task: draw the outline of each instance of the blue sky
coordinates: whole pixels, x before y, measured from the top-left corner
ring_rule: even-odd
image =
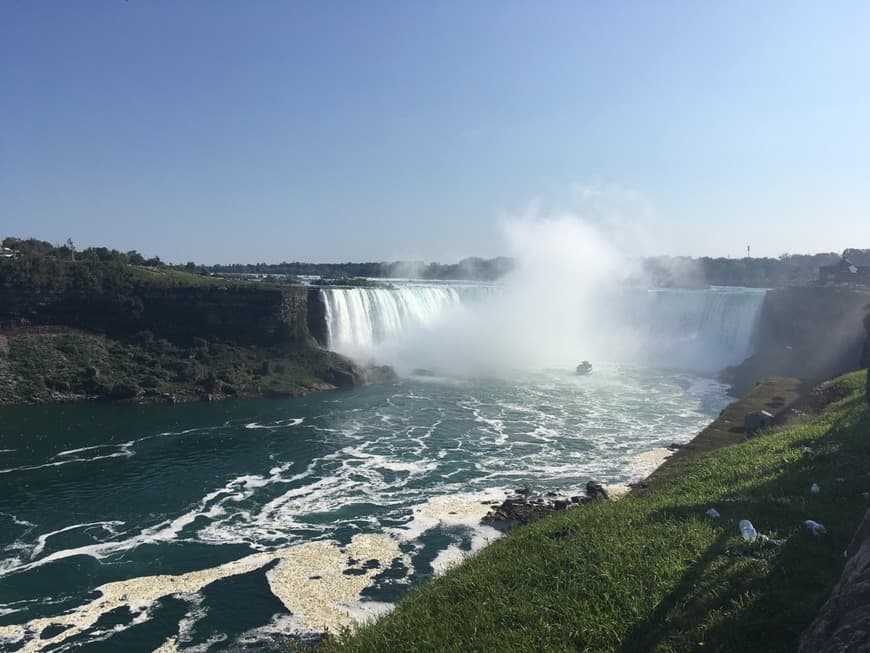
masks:
[[[751,243],[754,256],[870,246],[870,2],[290,2],[97,0],[62,2],[5,0],[0,9],[0,233],[131,249],[177,262],[418,259],[452,261],[464,256],[505,254],[504,221],[519,213],[572,212],[603,225],[609,236],[638,253],[740,256]]]

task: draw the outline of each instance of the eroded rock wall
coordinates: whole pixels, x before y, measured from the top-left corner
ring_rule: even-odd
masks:
[[[808,376],[826,378],[840,372],[858,368],[865,335],[863,328],[864,307],[870,300],[870,289],[861,289],[830,286],[806,286],[772,290],[767,293],[763,307],[758,338],[758,349],[762,351],[788,347],[799,354]]]
[[[736,394],[744,394],[759,380],[767,376],[788,376],[816,382],[860,368],[866,334],[862,325],[865,314],[864,308],[870,301],[870,289],[864,288],[829,286],[803,286],[769,290],[765,298],[755,342],[755,354],[736,367],[727,369],[723,377],[733,385]]]
[[[328,345],[328,335],[326,309],[326,301],[320,288],[308,288],[307,304],[308,314],[307,319],[308,329],[311,334],[319,344],[325,347]]]
[[[847,561],[839,582],[834,588],[830,597],[801,638],[799,653],[841,653],[845,651],[870,651],[870,510],[868,510],[847,551]]]
[[[194,337],[217,338],[245,344],[268,344],[302,342],[308,338],[307,321],[307,291],[302,285],[277,288],[207,286],[199,287],[157,288],[143,286],[123,294],[63,292],[59,293],[28,293],[16,289],[0,288],[0,326],[62,325],[121,337],[143,331],[152,331],[155,336],[172,340],[188,340]]]
[[[861,361],[861,366],[867,369],[866,387],[865,394],[868,403],[870,403],[870,304],[864,307],[867,312],[864,318],[864,326],[867,334],[863,349]]]

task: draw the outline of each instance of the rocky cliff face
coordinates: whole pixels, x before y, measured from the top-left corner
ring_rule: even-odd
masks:
[[[863,651],[867,649],[870,638],[870,512],[868,510],[847,551],[847,561],[839,582],[811,625],[804,633],[801,639],[799,653],[840,653],[844,651]]]
[[[870,303],[865,308],[867,311],[864,318],[864,326],[867,334],[862,353],[861,366],[868,369],[867,374],[865,395],[869,404],[870,402]]]
[[[759,380],[767,376],[788,376],[814,381],[819,381],[859,368],[862,355],[862,347],[866,337],[862,324],[865,306],[870,300],[870,289],[845,288],[829,286],[806,286],[785,288],[768,291],[762,310],[755,345],[756,353],[738,366],[725,370],[724,379],[733,384],[736,394],[744,394]]]
[[[319,344],[325,347],[328,345],[327,321],[326,312],[326,303],[322,291],[318,288],[309,288],[307,298],[308,314],[307,321],[309,332]]]
[[[758,350],[770,350],[785,346],[810,354],[809,366],[821,368],[838,363],[855,366],[859,358],[864,335],[861,325],[864,317],[864,307],[870,299],[870,289],[863,289],[817,286],[784,288],[768,291],[763,307],[758,335]]]
[[[64,325],[115,336],[124,336],[143,331],[152,331],[157,337],[187,342],[194,337],[222,339],[245,344],[301,343],[307,339],[307,290],[301,286],[287,286],[282,288],[238,287],[217,286],[164,288],[143,286],[124,294],[111,294],[66,292],[58,293],[30,293],[15,289],[0,288],[0,326]]]

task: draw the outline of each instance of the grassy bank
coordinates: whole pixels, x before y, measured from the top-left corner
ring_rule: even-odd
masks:
[[[0,331],[0,405],[98,398],[164,401],[184,401],[206,397],[217,398],[232,396],[294,396],[325,387],[334,370],[347,367],[347,363],[335,355],[312,346],[245,346],[196,338],[187,346],[155,338],[148,331],[123,340],[62,328],[42,327]]]
[[[414,591],[393,613],[351,637],[326,646],[345,651],[612,651],[631,652],[705,650],[720,651],[794,651],[800,634],[827,597],[842,568],[844,550],[870,501],[861,494],[870,490],[870,413],[863,397],[864,373],[853,373],[834,382],[846,397],[804,423],[726,448],[686,464],[677,475],[662,478],[651,493],[565,512],[513,532],[458,568]],[[749,518],[759,531],[783,543],[746,545],[739,536],[737,522]],[[801,524],[810,518],[827,526],[827,536],[813,537]],[[722,513],[716,521],[704,515],[710,506]],[[822,487],[819,496],[809,494],[814,481]]]

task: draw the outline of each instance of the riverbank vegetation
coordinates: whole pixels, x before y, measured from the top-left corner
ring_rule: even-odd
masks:
[[[135,251],[123,252],[103,247],[91,247],[78,252],[71,241],[60,246],[34,239],[24,240],[10,237],[2,241],[5,255],[0,258],[0,288],[22,289],[33,292],[71,292],[119,295],[132,293],[137,287],[166,288],[199,286],[239,286],[250,282],[217,278],[204,274],[201,268],[192,263],[181,266],[168,266],[157,257],[147,258]]]
[[[0,331],[0,405],[95,399],[109,399],[170,402],[243,396],[296,396],[342,383],[335,371],[347,368],[348,363],[336,355],[314,347],[252,346],[195,338],[188,345],[157,338],[147,330],[125,340],[59,327],[38,327]]]
[[[362,379],[351,362],[318,346],[307,329],[307,289],[278,280],[271,282],[222,279],[199,273],[195,265],[167,266],[157,258],[146,259],[138,253],[95,248],[77,251],[72,242],[59,246],[33,239],[4,239],[0,259],[0,405],[101,398],[146,401],[183,401],[200,398],[213,399],[236,396],[299,396],[307,391],[357,383]]]
[[[844,565],[843,553],[867,507],[870,488],[870,412],[863,396],[864,371],[831,381],[826,396],[840,399],[804,422],[713,452],[684,466],[679,474],[666,477],[649,494],[573,509],[512,532],[457,568],[412,592],[391,614],[351,636],[327,642],[324,648],[345,651],[571,651],[664,652],[693,650],[774,652],[796,650],[799,636],[828,596]],[[748,518],[759,531],[777,542],[746,543],[739,534],[738,521]],[[802,523],[809,518],[824,525],[828,533],[815,537]],[[704,514],[712,507],[721,514],[715,519]],[[809,489],[814,482],[822,489],[816,496]]]

